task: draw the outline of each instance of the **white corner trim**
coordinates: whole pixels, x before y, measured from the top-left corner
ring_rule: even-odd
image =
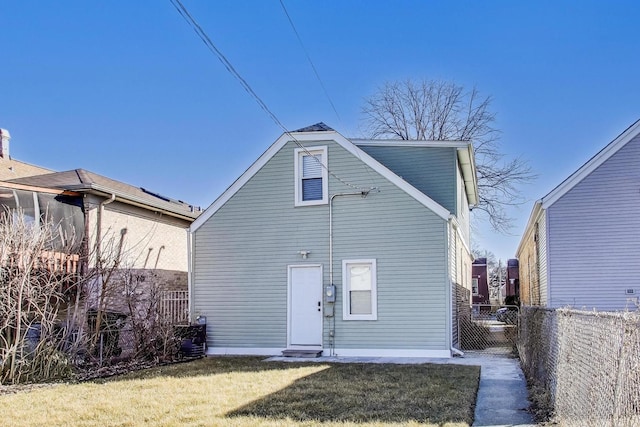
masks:
[[[529,235],[534,225],[540,217],[541,213],[546,212],[542,204],[542,199],[535,202],[528,220],[527,224],[524,229],[522,235],[520,242],[516,250],[515,255],[518,259],[520,254],[529,237]]]
[[[623,147],[640,133],[640,120],[638,120],[618,136],[572,174],[556,187],[552,191],[542,198],[542,206],[544,210],[549,207],[579,183]]]
[[[458,220],[456,216],[455,215],[451,215],[449,219],[451,223],[451,224],[455,230],[456,235],[460,237],[460,240],[462,244],[466,251],[470,254],[472,253],[470,246],[465,237],[460,229],[460,225]]]

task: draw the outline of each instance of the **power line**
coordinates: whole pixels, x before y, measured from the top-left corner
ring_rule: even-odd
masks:
[[[230,74],[237,79],[246,92],[256,101],[261,108],[284,132],[288,136],[293,140],[296,145],[302,149],[306,153],[318,161],[321,167],[327,170],[327,173],[345,185],[358,190],[363,190],[363,188],[347,182],[333,173],[325,164],[310,153],[306,147],[304,147],[269,108],[233,66],[223,53],[219,50],[211,40],[206,33],[184,6],[180,0],[170,0],[173,5],[186,22],[191,26],[198,36],[212,53],[214,53]]]
[[[312,60],[301,38],[301,37],[294,24],[293,21],[286,8],[283,0],[279,0],[282,8],[296,36],[307,59],[319,83],[323,90],[325,95],[341,125],[343,125],[342,121],[332,100]]]
[[[285,133],[290,133],[289,132],[276,116],[256,93],[241,75],[237,71],[223,53],[218,49],[205,32],[184,6],[180,0],[170,0],[176,9],[185,20],[193,29],[209,50],[213,52],[227,70],[230,73],[239,81],[241,85],[278,126],[283,129]]]

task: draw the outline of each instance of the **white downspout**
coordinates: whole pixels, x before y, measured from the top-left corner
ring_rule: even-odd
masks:
[[[116,197],[115,193],[111,193],[110,198],[101,202],[99,205],[97,221],[96,244],[96,266],[97,268],[101,266],[101,254],[102,232],[102,220],[104,213],[104,206],[105,206],[115,201]]]
[[[96,263],[95,267],[98,271],[99,277],[98,292],[97,296],[99,303],[102,297],[103,288],[102,265],[101,251],[102,241],[102,222],[104,211],[104,206],[113,202],[114,202],[116,197],[114,193],[111,193],[110,198],[101,202],[99,205],[97,216],[96,235],[96,246],[95,250],[96,256]]]
[[[373,190],[377,188],[371,188],[369,189],[358,192],[346,193],[336,193],[330,197],[329,210],[329,267],[330,285],[334,285],[333,274],[333,206],[333,202],[336,197],[349,196],[354,196],[358,195],[364,198]],[[333,324],[330,328],[330,355],[334,357],[335,333],[335,308],[334,306],[333,319]]]
[[[462,357],[464,356],[464,352],[454,347],[452,342],[453,338],[452,334],[453,330],[453,311],[452,307],[454,303],[453,298],[453,290],[454,284],[451,278],[451,259],[452,241],[450,240],[457,238],[457,232],[458,230],[454,215],[450,215],[448,223],[448,248],[447,267],[449,286],[447,309],[450,326],[448,330],[450,346],[450,350],[454,355]],[[459,322],[457,326],[458,332],[458,336],[460,336]],[[456,317],[456,323],[458,320]]]
[[[332,214],[334,198],[344,196],[354,196],[358,195],[364,198],[368,195],[370,191],[374,190],[376,188],[372,188],[368,190],[363,190],[359,192],[347,193],[338,193],[331,196],[329,206],[329,266],[330,284],[333,285],[333,221],[333,214]]]

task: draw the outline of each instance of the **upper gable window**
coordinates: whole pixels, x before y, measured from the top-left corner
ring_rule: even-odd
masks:
[[[306,149],[299,148],[295,150],[295,205],[298,206],[328,204],[328,183],[327,160],[327,147],[311,147]]]

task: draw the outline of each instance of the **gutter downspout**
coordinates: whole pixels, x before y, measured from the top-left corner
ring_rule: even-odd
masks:
[[[352,196],[356,196],[358,195],[364,198],[373,190],[377,190],[377,188],[371,188],[367,190],[361,190],[360,192],[344,193],[336,193],[330,197],[329,208],[329,273],[330,285],[334,286],[333,273],[333,202],[336,197]],[[335,334],[335,311],[333,311],[333,315],[330,317],[333,319],[333,323],[330,327],[329,331],[330,343],[330,356],[334,356]]]
[[[100,267],[102,262],[101,257],[102,229],[102,220],[104,213],[104,206],[105,206],[115,201],[116,197],[115,193],[111,193],[109,199],[105,200],[100,203],[97,215],[96,236],[96,267]]]
[[[464,352],[453,346],[453,313],[453,304],[457,304],[457,301],[453,301],[453,295],[454,283],[451,279],[451,261],[452,239],[457,239],[458,225],[455,216],[450,215],[448,222],[449,227],[448,232],[448,251],[447,268],[449,284],[448,300],[447,307],[448,317],[450,324],[448,331],[450,346],[450,350],[454,356],[464,357]],[[460,338],[460,328],[458,315],[456,317],[458,336]],[[457,258],[457,252],[456,254],[456,260]]]
[[[116,197],[114,193],[111,193],[109,199],[102,201],[99,205],[97,214],[96,235],[96,246],[95,250],[96,254],[96,263],[95,267],[98,273],[100,282],[98,286],[98,303],[97,307],[98,313],[96,320],[96,331],[101,331],[102,310],[104,299],[104,279],[102,269],[101,247],[102,245],[102,222],[104,211],[104,206],[115,201]],[[99,334],[97,333],[93,340],[92,345],[94,347],[97,343]]]

